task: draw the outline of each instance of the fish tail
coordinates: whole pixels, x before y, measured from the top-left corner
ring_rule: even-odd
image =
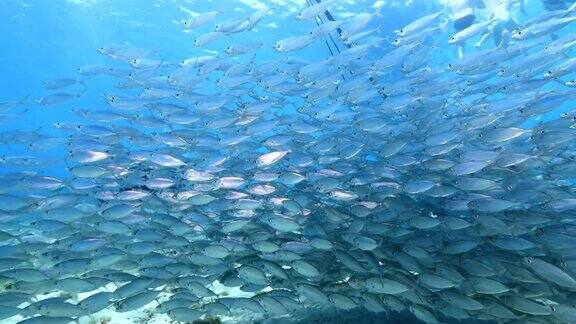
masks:
[[[89,79],[87,78],[85,78],[83,79],[78,80],[78,83],[83,87],[83,91],[81,93],[87,92],[88,88],[85,81]]]
[[[377,17],[383,17],[383,14],[382,16],[381,11],[384,7],[385,6],[381,6],[376,10],[375,15]]]
[[[21,104],[27,104],[29,99],[31,96],[31,94],[28,94],[26,95],[19,100],[17,101]]]

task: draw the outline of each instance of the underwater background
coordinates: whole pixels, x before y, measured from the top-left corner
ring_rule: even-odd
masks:
[[[317,0],[84,0],[26,1],[0,1],[0,280],[0,323],[313,323],[576,323],[575,185],[576,163],[575,71],[576,15],[573,1],[533,0],[413,0],[409,1]]]
[[[222,39],[210,49],[200,49],[194,45],[194,40],[200,31],[184,32],[179,23],[187,19],[190,13],[223,10],[222,18],[227,19],[251,12],[256,9],[278,7],[279,15],[267,18],[259,29],[237,38],[248,41],[257,41],[268,45],[257,56],[264,60],[274,54],[271,45],[280,39],[307,32],[316,25],[314,21],[294,22],[291,16],[300,10],[306,1],[261,2],[257,1],[234,2],[222,1],[128,1],[61,1],[47,2],[6,1],[1,3],[2,41],[6,46],[0,57],[2,63],[1,96],[10,100],[27,98],[31,102],[45,91],[43,82],[48,79],[73,76],[79,67],[91,64],[115,64],[97,51],[98,47],[114,45],[155,50],[165,61],[178,61],[184,58],[214,53],[219,47],[224,48],[231,41]],[[440,5],[434,1],[399,1],[386,4],[386,10],[378,22],[373,22],[373,28],[380,24],[382,29],[394,30],[408,23],[414,18],[439,9]],[[58,136],[50,125],[59,121],[73,120],[68,109],[31,109],[26,119],[13,119],[5,129],[32,130],[43,127],[45,132]],[[103,103],[94,101],[102,92],[110,91],[112,84],[106,80],[91,79],[86,94],[74,101],[74,107],[87,107]],[[299,52],[297,56],[325,58],[331,55],[324,42],[319,42]],[[374,1],[354,1],[347,5],[345,16],[373,9]],[[50,162],[55,166],[43,165],[43,171],[50,167],[49,173],[60,176],[67,174],[56,158]],[[9,154],[19,155],[25,152],[15,147],[3,147],[12,150]],[[63,152],[54,147],[55,156],[62,156]],[[210,30],[211,25],[200,28],[201,32]],[[411,15],[405,15],[409,7]]]

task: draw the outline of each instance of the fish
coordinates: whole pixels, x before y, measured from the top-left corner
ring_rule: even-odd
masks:
[[[227,54],[234,55],[245,54],[257,50],[263,46],[263,43],[259,42],[249,42],[251,43],[234,44],[227,47],[225,51]]]
[[[80,97],[81,96],[80,94],[68,93],[54,93],[43,97],[39,97],[36,99],[36,103],[43,106],[60,104]]]
[[[422,17],[414,21],[400,29],[394,31],[394,33],[400,37],[406,37],[417,33],[425,29],[433,23],[433,22],[446,13],[444,11],[440,11],[435,13]]]
[[[2,172],[0,176],[0,319],[28,323],[68,323],[109,314],[115,319],[136,314],[146,321],[331,322],[356,313],[369,319],[398,311],[426,323],[475,320],[574,323],[574,308],[570,300],[576,287],[574,263],[576,144],[573,71],[573,7],[555,12],[532,12],[505,43],[473,48],[464,54],[447,45],[459,45],[496,30],[494,17],[481,17],[469,27],[455,34],[446,27],[452,18],[443,10],[418,12],[395,31],[382,19],[382,8],[360,12],[349,2],[313,1],[305,8],[291,8],[282,20],[283,5],[228,8],[195,14],[177,29],[203,53],[187,52],[177,45],[170,51],[125,46],[101,46],[96,51],[103,55],[94,63],[83,57],[76,77],[47,77],[37,104],[61,110],[35,130],[12,129],[12,115],[19,115],[18,122],[32,120],[26,99],[0,102],[7,124],[0,134]],[[57,145],[63,162],[46,154]],[[319,53],[326,40],[332,52]],[[299,28],[281,28],[289,21]],[[84,90],[74,93],[77,84]]]
[[[204,34],[195,39],[194,44],[194,45],[198,47],[202,47],[218,40],[227,34],[225,32],[217,31],[213,31]]]
[[[462,44],[467,40],[482,33],[487,30],[492,23],[492,21],[485,21],[487,22],[482,22],[474,24],[467,28],[456,33],[449,39],[448,44]]]
[[[265,8],[258,10],[254,12],[249,16],[247,20],[249,24],[249,28],[251,29],[255,28],[258,23],[267,15],[274,10],[273,6],[272,8]]]
[[[187,20],[183,23],[183,28],[186,30],[192,30],[204,25],[214,19],[223,12],[219,11],[209,11],[211,12],[206,12],[200,13]]]
[[[310,32],[310,34],[316,37],[323,37],[328,35],[333,32],[338,30],[345,22],[343,21],[330,21],[320,25],[316,28]],[[354,41],[353,39],[352,42]]]
[[[570,59],[548,70],[543,76],[546,78],[557,78],[571,73],[574,72],[575,68],[575,64],[576,64],[574,59]]]
[[[305,35],[301,36],[294,36],[283,39],[279,41],[274,44],[274,49],[279,52],[288,52],[298,50],[303,48],[311,44],[316,40],[316,36],[312,35]]]
[[[334,0],[326,0],[324,1],[315,3],[297,13],[296,18],[300,20],[306,20],[311,19],[321,14],[329,8],[336,1]]]
[[[44,81],[44,87],[49,90],[56,90],[65,88],[71,86],[75,84],[79,84],[84,85],[84,81],[72,78],[58,78],[60,79],[56,79],[48,80]]]
[[[514,30],[512,34],[512,38],[516,40],[524,40],[540,38],[540,37],[551,34],[559,30],[576,21],[576,17],[566,17],[564,18],[552,19],[548,21],[543,22],[539,24],[532,25],[525,28],[518,28]]]

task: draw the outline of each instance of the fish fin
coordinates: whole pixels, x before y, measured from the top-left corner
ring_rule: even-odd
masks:
[[[109,309],[110,307],[115,306],[115,304],[119,301],[113,301],[115,302],[110,302],[109,305],[108,305],[102,310],[106,309]]]
[[[483,34],[478,42],[475,43],[474,46],[476,49],[480,48],[488,37],[490,36],[490,33],[486,32],[488,33]]]
[[[383,17],[383,14],[382,16],[381,11],[384,7],[385,6],[381,6],[376,10],[375,15],[377,17]]]
[[[28,102],[28,100],[31,96],[31,94],[28,94],[26,95],[19,100],[18,101],[19,104],[27,104]]]
[[[488,21],[487,19],[487,23],[488,23],[492,22],[496,20],[495,18],[495,14],[493,11],[489,16]]]
[[[460,58],[464,57],[465,53],[465,47],[463,44],[458,46],[458,57]]]
[[[254,65],[255,63],[255,61],[254,61],[257,55],[257,53],[255,52],[253,53],[252,54],[252,55],[247,64],[251,64]]]
[[[85,80],[89,79],[88,78],[84,78],[86,79],[78,80],[78,83],[83,87],[83,91],[80,93],[85,93],[88,89],[87,84],[86,86]]]
[[[440,22],[439,26],[439,30],[444,32],[448,31],[450,25],[450,21],[449,20],[445,20],[441,22]]]
[[[563,86],[564,86],[564,82],[562,82],[559,78],[555,77],[551,79],[552,81],[557,83]]]
[[[393,36],[392,38],[389,34],[388,36],[383,37],[386,42],[391,45],[394,46],[394,41]]]

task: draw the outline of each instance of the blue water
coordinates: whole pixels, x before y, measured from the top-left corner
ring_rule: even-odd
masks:
[[[251,13],[262,4],[278,8],[278,14],[266,16],[256,30],[232,36],[235,41],[259,41],[264,43],[264,47],[257,55],[257,60],[264,60],[273,56],[272,44],[278,40],[291,36],[305,34],[315,27],[314,20],[296,21],[293,16],[306,1],[217,1],[86,0],[25,1],[8,0],[0,2],[0,45],[0,100],[25,100],[28,111],[24,117],[12,119],[2,123],[1,131],[18,130],[39,130],[44,135],[57,137],[63,135],[51,126],[57,122],[77,121],[70,112],[71,108],[91,109],[106,107],[101,97],[103,93],[114,91],[112,78],[101,76],[86,80],[87,91],[78,99],[60,105],[42,106],[35,104],[34,99],[47,94],[42,83],[47,80],[68,77],[79,77],[75,72],[79,67],[90,64],[102,64],[112,66],[122,66],[97,52],[98,47],[123,46],[147,49],[157,51],[159,57],[169,61],[179,61],[183,58],[211,54],[194,46],[195,37],[212,29],[213,22],[190,33],[185,33],[177,23],[190,17],[186,11],[203,12],[214,10],[223,10],[219,20],[234,18]],[[382,36],[392,38],[391,32],[407,24],[417,18],[441,9],[443,4],[430,0],[414,0],[410,1],[386,1],[380,11],[381,17],[374,19],[368,29],[380,26]],[[29,151],[21,145],[1,145],[0,156],[15,155],[50,156],[55,158],[37,170],[58,176],[66,176],[66,171],[61,162],[65,154],[61,146],[52,143],[49,149]],[[293,55],[313,60],[321,60],[331,55],[325,43],[319,41]],[[360,0],[347,2],[345,10],[352,13],[373,12],[374,1]],[[520,20],[541,12],[543,7],[540,1],[528,1],[526,8],[527,16],[520,16]],[[208,48],[225,48],[230,39],[222,39]],[[386,52],[393,47],[384,45],[381,50]],[[344,49],[344,44],[336,40],[338,46]],[[438,59],[443,60],[440,49]]]
[[[171,62],[177,62],[185,58],[211,54],[194,46],[194,39],[199,35],[209,31],[215,26],[213,22],[190,33],[184,32],[177,22],[190,18],[186,10],[201,12],[216,10],[224,11],[218,20],[236,19],[257,10],[239,1],[216,0],[212,1],[88,0],[22,1],[9,0],[0,2],[0,43],[0,101],[25,99],[28,111],[23,118],[10,119],[8,123],[2,123],[1,131],[18,130],[38,130],[44,135],[57,137],[62,136],[52,125],[58,122],[80,121],[70,112],[71,108],[89,109],[106,107],[101,94],[116,91],[111,77],[99,76],[86,80],[87,90],[80,98],[62,104],[50,106],[39,106],[33,100],[48,94],[42,83],[47,80],[70,77],[82,78],[75,73],[79,67],[92,64],[101,64],[111,66],[126,66],[119,62],[115,62],[97,52],[98,47],[123,46],[157,51],[158,57]],[[268,6],[278,8],[279,15],[269,15],[262,20],[257,30],[232,36],[236,42],[257,41],[264,43],[264,49],[256,54],[259,61],[275,56],[272,46],[275,42],[286,37],[308,33],[316,25],[313,20],[296,21],[293,16],[305,1],[263,1]],[[381,10],[382,17],[374,20],[367,28],[373,28],[378,25],[386,34],[407,24],[415,18],[438,10],[440,5],[434,1],[416,0],[407,5],[402,1],[392,1]],[[35,150],[31,152],[22,145],[1,145],[0,155],[15,155],[50,156],[55,158],[51,165],[43,165],[35,171],[61,177],[68,175],[61,162],[65,154],[60,145],[52,144],[50,149]],[[294,55],[313,60],[323,60],[331,55],[324,42],[316,42],[310,46]],[[355,1],[346,6],[346,10],[354,13],[372,12],[374,1]],[[207,48],[225,48],[231,39],[223,39]],[[258,1],[244,1],[258,7]],[[337,40],[337,45],[343,49],[345,45]],[[391,49],[390,45],[382,51]]]
[[[263,3],[275,8],[275,14],[266,16],[256,30],[224,38],[204,49],[194,46],[194,38],[213,29],[213,22],[192,32],[184,32],[178,22],[190,18],[186,10],[201,12],[222,9],[221,21],[247,15],[258,8],[258,1],[215,0],[211,1],[141,0],[5,0],[0,2],[0,101],[22,100],[28,112],[19,117],[0,119],[0,133],[15,131],[36,131],[52,140],[43,142],[42,146],[31,150],[24,144],[0,142],[0,156],[31,156],[44,157],[42,164],[31,167],[0,166],[0,172],[31,171],[60,178],[69,177],[65,137],[67,133],[61,131],[53,124],[83,121],[72,113],[71,109],[97,109],[108,108],[102,97],[106,93],[122,93],[114,85],[114,78],[107,76],[83,77],[76,73],[79,67],[94,64],[122,67],[126,64],[110,60],[96,50],[100,47],[119,46],[155,50],[155,57],[171,62],[177,62],[190,57],[215,54],[206,49],[222,49],[232,42],[258,41],[264,44],[264,48],[256,53],[255,61],[263,61],[278,56],[271,47],[276,41],[290,36],[306,34],[317,25],[312,21],[296,21],[293,16],[301,8],[302,1],[272,1]],[[366,29],[380,27],[380,36],[392,38],[392,32],[419,17],[438,11],[443,5],[431,0],[415,0],[410,2],[400,1],[385,1],[379,16]],[[86,87],[76,86],[66,91],[82,93],[79,98],[61,104],[42,106],[34,101],[51,93],[42,86],[44,81],[59,78],[81,78]],[[330,51],[324,42],[316,42],[305,49],[292,54],[312,61],[325,59],[330,56]],[[346,12],[372,12],[375,1],[359,0],[346,5]],[[542,11],[542,3],[534,0],[527,3],[527,16],[520,15],[521,21]],[[433,59],[439,62],[446,61],[445,53],[456,50],[441,48]],[[544,118],[553,119],[570,107],[569,102]],[[382,316],[371,321],[390,321],[405,322],[409,319]],[[384,45],[379,49],[384,53],[393,49],[392,45]],[[218,92],[218,87],[201,89],[206,93]],[[560,35],[576,31],[573,27],[563,31]],[[342,50],[346,46],[336,39],[336,45]],[[330,42],[331,51],[338,51]],[[335,16],[341,15],[346,13],[335,11]]]

